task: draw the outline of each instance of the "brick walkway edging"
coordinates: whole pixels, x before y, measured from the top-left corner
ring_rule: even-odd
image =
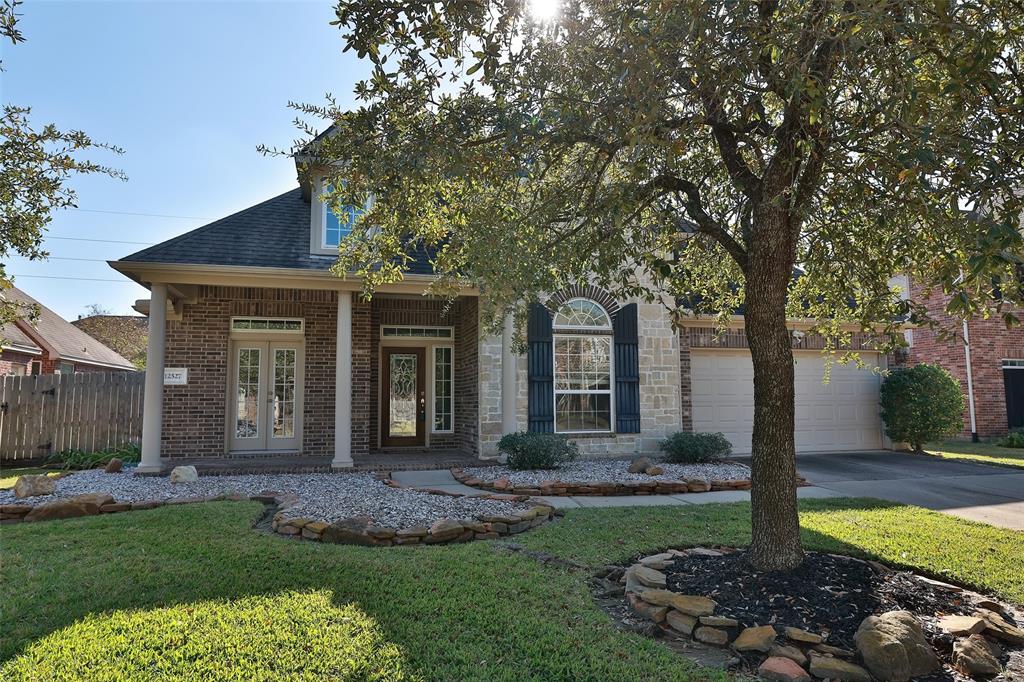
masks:
[[[516,534],[541,525],[564,513],[538,501],[527,510],[507,515],[481,515],[471,520],[440,519],[429,527],[423,526],[406,529],[396,529],[370,524],[364,519],[345,519],[331,523],[305,517],[288,517],[287,510],[300,499],[295,494],[265,491],[249,496],[239,493],[133,502],[118,502],[108,493],[88,493],[35,506],[24,504],[0,504],[0,524],[63,519],[157,508],[161,506],[221,501],[254,501],[276,506],[271,525],[272,530],[281,535],[310,541],[371,546],[460,543],[476,540],[488,540]],[[473,495],[482,499],[518,502],[532,502],[529,496],[500,494]],[[463,494],[425,488],[413,488],[425,493],[461,497]],[[386,474],[378,474],[377,478],[390,487],[403,488]],[[61,505],[65,512],[57,513],[57,505]],[[55,512],[48,515],[46,508]]]
[[[488,482],[465,473],[463,468],[450,468],[451,475],[459,482],[470,487],[502,493],[530,496],[618,496],[695,493],[730,490],[751,490],[751,479],[708,480],[704,479],[687,479],[675,481],[627,482],[594,481],[583,483],[564,482],[556,480],[544,481],[537,487],[516,487],[506,478]],[[798,487],[810,485],[805,479],[798,477],[797,483]]]

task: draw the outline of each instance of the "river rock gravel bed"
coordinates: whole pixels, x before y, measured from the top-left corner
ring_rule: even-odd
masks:
[[[463,469],[464,473],[485,482],[507,479],[513,486],[538,486],[545,482],[553,480],[568,483],[583,483],[597,481],[616,483],[643,483],[659,481],[670,482],[690,479],[717,480],[749,479],[750,472],[747,466],[733,462],[694,464],[675,464],[656,462],[657,466],[663,469],[663,474],[649,475],[645,473],[631,473],[627,471],[632,459],[613,459],[573,461],[556,469],[519,471],[503,466],[476,467]]]
[[[530,504],[468,496],[456,497],[390,487],[368,474],[262,474],[200,477],[196,482],[172,484],[167,477],[134,476],[130,471],[108,474],[101,470],[88,470],[58,479],[54,494],[18,499],[11,490],[0,491],[0,505],[38,505],[87,493],[109,493],[119,502],[137,502],[209,497],[234,493],[249,496],[270,491],[295,494],[299,500],[288,508],[288,516],[303,516],[329,523],[352,518],[369,518],[374,524],[399,529],[430,525],[441,518],[466,519],[486,515],[496,516],[509,515],[529,509]]]

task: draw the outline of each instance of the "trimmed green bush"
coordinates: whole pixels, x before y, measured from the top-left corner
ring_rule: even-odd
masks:
[[[1024,432],[1018,431],[1012,431],[1006,436],[999,440],[997,444],[1002,447],[1011,448],[1024,448]]]
[[[947,371],[938,365],[920,364],[911,368],[894,370],[883,382],[880,392],[882,418],[886,425],[886,433],[893,441],[910,443],[916,451],[922,451],[924,443],[949,437],[959,432],[963,426],[964,399],[959,382]]]
[[[731,454],[732,448],[730,441],[721,433],[704,433],[676,432],[661,442],[660,447],[665,454],[665,461],[672,463],[681,463],[686,464],[693,463],[716,462]]]
[[[127,444],[122,446],[94,452],[87,452],[79,450],[71,450],[53,454],[47,460],[47,466],[69,470],[79,470],[90,469],[105,465],[112,459],[116,457],[127,463],[139,462],[141,458],[141,450],[139,446],[134,444]]]
[[[498,443],[499,450],[507,455],[507,464],[510,468],[518,470],[553,469],[565,463],[575,460],[579,455],[578,446],[563,435],[548,433],[518,432],[504,435]]]

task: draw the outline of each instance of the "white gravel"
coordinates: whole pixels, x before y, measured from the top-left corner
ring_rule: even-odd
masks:
[[[572,462],[557,469],[517,471],[504,466],[495,466],[464,469],[465,473],[488,482],[506,478],[515,486],[535,486],[545,481],[557,481],[569,483],[603,482],[626,483],[632,482],[677,481],[684,479],[729,480],[749,478],[750,472],[747,466],[735,463],[679,464],[662,463],[652,458],[652,463],[664,469],[664,475],[650,476],[644,473],[630,473],[626,471],[633,459],[591,459]]]
[[[288,518],[306,517],[328,522],[357,517],[369,517],[375,524],[396,529],[426,526],[441,518],[467,519],[483,515],[505,515],[530,508],[530,504],[488,500],[475,497],[452,497],[389,487],[367,474],[265,474],[200,477],[196,483],[170,483],[167,477],[134,476],[129,469],[122,473],[108,474],[101,470],[88,470],[58,479],[55,494],[21,499],[16,498],[11,490],[0,491],[0,504],[39,504],[84,493],[108,493],[121,503],[211,496],[234,492],[252,495],[267,491],[296,494],[300,501],[287,509]]]

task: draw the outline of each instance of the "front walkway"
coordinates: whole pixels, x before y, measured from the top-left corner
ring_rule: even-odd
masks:
[[[534,496],[547,501],[554,507],[561,508],[612,507],[682,505],[688,505],[724,502],[750,501],[749,491],[716,491],[714,492],[667,495],[617,496]],[[434,489],[471,495],[487,492],[458,483],[448,470],[427,470],[423,471],[397,471],[391,476],[395,481],[403,485]],[[840,494],[814,486],[798,488],[798,497],[805,498],[840,497]]]
[[[797,460],[798,471],[813,485],[797,489],[799,498],[871,497],[927,508],[963,518],[1014,530],[1024,530],[1024,472],[1013,468],[942,459],[932,456],[886,451],[799,454]],[[675,495],[550,497],[543,498],[558,508],[615,507],[702,504],[721,502],[750,501],[749,491],[718,491]],[[482,491],[458,483],[447,470],[434,471],[396,472],[392,478],[403,484],[474,494]],[[749,464],[749,456],[733,458]]]

